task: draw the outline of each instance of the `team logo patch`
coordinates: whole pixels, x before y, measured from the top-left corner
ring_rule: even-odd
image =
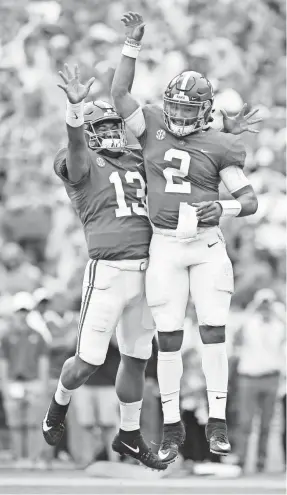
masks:
[[[99,157],[96,159],[97,166],[98,165],[100,167],[104,167],[105,165],[105,160],[103,158]]]
[[[165,130],[161,129],[159,129],[156,134],[156,138],[159,140],[161,140],[165,139],[166,135],[166,134]]]

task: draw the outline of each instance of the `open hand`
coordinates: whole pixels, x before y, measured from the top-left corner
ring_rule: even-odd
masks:
[[[220,204],[216,202],[212,201],[205,201],[197,203],[192,203],[192,204],[196,209],[196,213],[198,220],[198,222],[207,222],[214,225],[218,224],[219,218],[221,217],[222,213],[222,208]]]
[[[125,14],[124,14],[121,20],[124,24],[126,28],[126,36],[137,41],[141,41],[142,38],[144,34],[145,23],[143,21],[143,17],[139,14],[135,12],[129,12]]]
[[[64,90],[70,103],[75,104],[80,102],[85,99],[88,94],[91,87],[95,80],[95,77],[90,78],[86,84],[82,84],[80,81],[80,74],[79,70],[78,65],[74,65],[74,74],[72,73],[67,64],[64,64],[64,72],[60,71],[59,70],[59,74],[62,78],[66,85],[60,84],[57,86]]]
[[[248,113],[244,115],[247,105],[246,103],[245,103],[239,113],[233,117],[228,116],[227,112],[222,109],[220,111],[223,116],[223,120],[224,130],[229,133],[236,134],[240,134],[247,131],[253,133],[258,133],[259,131],[249,127],[257,123],[262,122],[263,118],[258,118],[254,120],[250,120],[258,111],[258,109],[253,110]]]

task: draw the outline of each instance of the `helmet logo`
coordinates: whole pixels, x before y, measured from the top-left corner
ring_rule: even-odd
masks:
[[[105,160],[103,158],[99,157],[96,159],[96,161],[97,165],[102,168],[103,167],[105,166]]]
[[[174,100],[179,101],[185,101],[189,102],[189,99],[187,95],[186,95],[182,92],[178,93],[180,94],[175,94],[173,97]]]
[[[165,130],[161,129],[159,129],[156,134],[156,139],[161,140],[165,139],[166,135],[166,134]]]
[[[115,110],[108,108],[110,109],[108,109],[104,112],[104,116],[108,116],[113,115],[117,116],[116,112],[113,111]]]

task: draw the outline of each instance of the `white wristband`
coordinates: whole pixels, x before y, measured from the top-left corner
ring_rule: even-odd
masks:
[[[134,46],[129,45],[125,43],[122,50],[122,55],[132,58],[136,59],[139,53],[140,49],[140,47]]]
[[[79,127],[83,125],[84,123],[84,100],[76,104],[72,104],[69,100],[67,100],[66,115],[66,122],[69,126],[74,127]]]
[[[217,200],[219,201],[215,201],[215,202],[220,204],[222,208],[222,216],[238,216],[241,211],[242,207],[241,203],[239,201],[235,200]]]

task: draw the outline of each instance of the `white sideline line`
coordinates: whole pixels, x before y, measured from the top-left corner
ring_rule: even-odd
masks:
[[[159,488],[198,488],[202,489],[211,487],[217,490],[220,488],[244,488],[246,491],[252,488],[261,488],[273,490],[286,487],[284,479],[280,480],[252,479],[218,479],[214,478],[208,479],[197,478],[181,479],[167,479],[141,480],[119,479],[97,478],[45,478],[31,478],[23,477],[17,478],[5,477],[0,480],[0,487],[10,486],[53,487],[73,487],[77,486],[86,487],[120,487],[118,486],[139,488],[146,487],[150,487],[154,489]]]

